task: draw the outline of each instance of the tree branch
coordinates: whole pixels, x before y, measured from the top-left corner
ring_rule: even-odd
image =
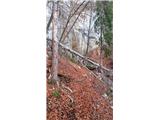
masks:
[[[60,41],[61,43],[61,39],[63,42],[68,35],[72,29],[79,17],[88,4],[89,2],[89,0],[79,13],[77,17],[72,25],[67,33],[64,37],[63,40],[61,38]]]
[[[62,33],[59,41],[61,42],[61,41],[66,30],[69,23],[71,19],[82,5],[83,5],[85,1],[83,1],[77,8],[72,15],[71,12],[73,11],[74,7],[72,9],[69,16],[68,17],[67,21]]]

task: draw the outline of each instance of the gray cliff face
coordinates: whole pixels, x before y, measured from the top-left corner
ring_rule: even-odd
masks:
[[[91,19],[90,32],[90,38],[89,51],[99,46],[97,45],[96,44],[97,40],[98,42],[99,36],[94,30],[94,22],[96,18],[96,16],[95,11],[92,11],[92,17],[90,17],[91,13],[91,10],[89,9],[84,9],[84,10],[81,14],[79,18],[76,22],[74,26],[71,30],[69,34],[66,38],[66,39],[62,41],[63,44],[77,51],[82,54],[84,54],[86,52],[88,36],[89,24],[90,19]],[[71,7],[66,7],[66,5],[64,4],[60,4],[60,12],[58,28],[58,38],[60,39],[61,34],[67,21],[67,19],[69,15]],[[68,31],[72,25],[74,22],[74,21],[78,15],[77,14],[73,16],[73,17],[70,21],[67,28]],[[52,38],[52,25],[51,25],[48,32],[47,36],[48,38]],[[51,14],[51,9],[47,8],[47,24]],[[73,3],[66,2],[66,4],[70,5]]]

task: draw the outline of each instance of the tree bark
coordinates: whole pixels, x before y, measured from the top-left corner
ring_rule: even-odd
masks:
[[[87,55],[89,47],[90,41],[90,35],[91,27],[92,15],[92,2],[91,4],[90,2],[91,6],[90,18],[89,23],[88,33],[87,38],[88,36],[87,41],[87,46],[85,55]]]
[[[53,44],[52,51],[53,49],[52,55],[53,53],[52,58],[53,56],[52,61],[52,82],[57,81],[58,83],[58,34],[57,36],[58,32],[58,13],[59,15],[58,6],[58,2],[55,2],[53,10],[54,10],[53,13],[53,18],[52,23],[53,27],[52,34],[52,43],[53,41],[52,46]]]
[[[100,73],[102,73],[101,66],[103,65],[102,62],[102,38],[103,40],[102,35],[103,30],[102,29],[102,25],[101,27],[100,40],[100,57],[99,61],[100,69]]]

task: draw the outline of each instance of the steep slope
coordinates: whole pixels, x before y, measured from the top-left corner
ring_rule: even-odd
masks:
[[[59,63],[59,68],[60,86],[58,89],[56,85],[52,85],[48,83],[47,84],[47,120],[112,120],[112,109],[110,106],[108,101],[103,97],[102,96],[107,90],[107,86],[102,82],[97,79],[87,68],[83,67],[71,62],[68,60],[64,58],[60,58]],[[52,93],[58,93],[57,96]]]

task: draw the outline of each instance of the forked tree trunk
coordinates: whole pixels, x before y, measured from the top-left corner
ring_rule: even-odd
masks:
[[[52,28],[53,26],[52,34],[52,38],[53,44],[51,45],[53,45],[52,49],[53,47],[53,51],[52,54],[53,52],[52,65],[52,82],[55,82],[55,80],[58,84],[58,34],[57,36],[58,32],[57,33],[58,29],[58,12],[59,14],[58,9],[58,4],[59,3],[55,2],[53,10],[54,10],[53,13]]]

